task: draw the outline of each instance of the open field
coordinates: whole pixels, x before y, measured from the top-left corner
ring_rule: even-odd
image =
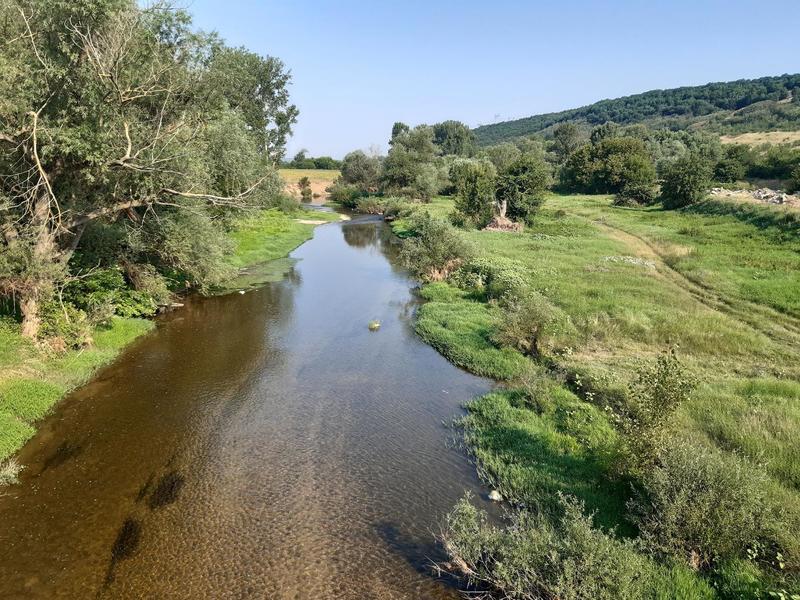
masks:
[[[298,185],[299,180],[303,177],[309,177],[311,184],[312,194],[314,195],[313,204],[323,204],[327,198],[326,188],[331,185],[340,174],[338,170],[304,169],[279,169],[280,176],[285,180],[287,192],[296,198],[300,199],[300,191]]]
[[[609,410],[643,364],[674,346],[697,387],[676,415],[676,441],[705,449],[764,472],[766,501],[781,516],[776,535],[790,569],[800,568],[800,367],[797,363],[800,340],[800,223],[793,215],[773,208],[709,200],[680,211],[613,207],[610,196],[551,196],[534,225],[521,234],[475,231],[464,233],[482,255],[496,262],[505,260],[523,275],[531,288],[546,298],[569,325],[570,337],[550,350],[544,360],[534,361],[495,341],[504,311],[497,303],[447,283],[428,284],[422,291],[428,302],[419,309],[417,328],[422,337],[461,367],[509,382],[510,390],[472,402],[461,424],[483,477],[505,497],[528,506],[552,507],[559,491],[581,499],[599,526],[627,535],[636,532],[625,508],[631,499],[631,486],[612,474],[617,436]],[[438,198],[422,209],[444,217],[453,208],[450,199]],[[408,224],[401,219],[394,227],[402,235]],[[768,581],[774,575],[756,574]]]
[[[800,131],[768,131],[766,132],[753,132],[734,135],[724,135],[720,137],[720,141],[724,144],[744,144],[748,145],[775,144],[791,144],[800,143]]]

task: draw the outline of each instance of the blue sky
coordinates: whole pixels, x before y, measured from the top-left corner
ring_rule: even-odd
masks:
[[[655,89],[800,71],[800,0],[747,2],[734,0],[614,1],[596,2],[564,0],[560,2],[413,0],[385,2],[354,0],[326,1],[186,0],[199,28],[218,31],[229,43],[281,58],[293,72],[292,98],[301,111],[288,154],[305,147],[314,155],[329,154],[339,158],[351,149],[377,146],[385,152],[391,125],[399,119],[410,124],[431,123],[450,118],[462,120],[471,126],[580,106],[599,100]]]

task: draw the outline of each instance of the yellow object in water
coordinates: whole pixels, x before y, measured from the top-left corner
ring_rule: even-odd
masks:
[[[372,320],[368,325],[369,330],[372,331],[376,331],[380,328],[381,324],[379,320]]]

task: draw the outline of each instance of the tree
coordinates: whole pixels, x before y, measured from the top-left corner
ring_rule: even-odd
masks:
[[[341,178],[343,182],[359,186],[363,190],[369,190],[377,185],[380,174],[381,163],[379,159],[375,157],[368,157],[364,152],[357,150],[346,155],[342,161],[341,170]]]
[[[301,196],[301,201],[304,203],[310,203],[313,197],[312,190],[311,191],[310,179],[306,176],[302,176],[298,182],[298,186],[300,190]]]
[[[497,177],[496,198],[499,216],[503,218],[507,216],[514,220],[524,221],[528,224],[532,223],[534,215],[543,202],[545,192],[550,184],[550,171],[546,163],[541,158],[527,154],[521,156]]]
[[[662,201],[665,209],[673,209],[683,207],[701,201],[706,195],[710,186],[711,176],[711,168],[708,161],[696,154],[690,154],[677,160],[666,171],[662,185]]]
[[[147,226],[152,232],[142,240],[166,239],[189,231],[160,225],[177,222],[176,213],[187,209],[198,215],[195,221],[207,224],[234,208],[264,203],[277,189],[279,179],[270,165],[281,152],[297,109],[288,104],[287,76],[279,62],[236,50],[228,52],[216,37],[192,32],[187,14],[157,5],[144,9],[124,0],[79,0],[53,3],[40,0],[20,0],[17,9],[3,3],[0,27],[5,44],[0,47],[0,192],[0,206],[0,293],[20,299],[23,335],[35,338],[40,327],[39,309],[66,275],[69,262],[89,225],[126,218],[133,228]],[[185,243],[152,248],[153,252],[190,251]],[[219,227],[201,230],[219,232]]]
[[[410,131],[410,127],[406,124],[402,122],[394,122],[391,133],[391,138],[389,143],[390,147],[394,145],[394,142],[397,137]]]
[[[479,155],[491,161],[499,172],[504,170],[512,163],[522,155],[521,151],[512,143],[508,142],[487,147],[482,149]]]
[[[587,193],[619,193],[626,189],[651,187],[655,184],[656,172],[652,158],[645,144],[641,139],[629,137],[619,137],[607,136],[595,136],[595,142],[584,146],[571,154],[561,171],[561,181],[563,186],[572,190]]]
[[[433,125],[434,142],[439,149],[440,153],[444,155],[471,156],[474,152],[475,141],[474,136],[469,127],[460,121],[450,120]]]
[[[564,123],[555,127],[553,131],[553,149],[559,163],[565,162],[568,157],[582,145],[582,138],[580,130],[574,123]]]
[[[416,198],[427,199],[430,193],[429,180],[426,171],[435,158],[436,148],[433,142],[433,131],[431,127],[422,125],[411,129],[397,128],[399,132],[393,139],[392,146],[383,164],[383,171],[381,179],[382,186],[385,191]],[[421,188],[420,183],[426,184]]]
[[[492,218],[495,206],[496,171],[492,163],[484,159],[458,159],[450,166],[450,178],[456,191],[455,209],[465,221],[475,226],[484,227]]]

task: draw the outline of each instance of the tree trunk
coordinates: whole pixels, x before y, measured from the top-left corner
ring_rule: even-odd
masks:
[[[25,283],[20,294],[21,298],[20,306],[22,315],[21,334],[29,338],[36,338],[39,332],[41,321],[39,315],[40,304],[44,297],[53,286],[52,276],[54,272],[53,265],[57,260],[57,246],[54,234],[50,225],[50,197],[42,193],[35,202],[32,223],[36,236],[32,252],[33,264],[32,274]]]
[[[498,215],[500,219],[505,219],[506,217],[507,209],[508,203],[507,205],[507,200],[503,199],[498,202],[498,209],[499,215]]]
[[[21,333],[24,337],[33,338],[37,337],[41,323],[39,316],[39,304],[38,293],[34,292],[25,296],[20,305],[22,316],[22,322]]]

